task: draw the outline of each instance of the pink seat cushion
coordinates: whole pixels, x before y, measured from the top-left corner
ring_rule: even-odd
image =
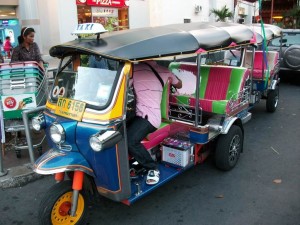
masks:
[[[160,143],[167,137],[169,136],[170,130],[170,124],[165,123],[161,123],[160,128],[159,128],[155,131],[149,134],[142,142],[142,143],[147,150],[148,150],[156,146]]]

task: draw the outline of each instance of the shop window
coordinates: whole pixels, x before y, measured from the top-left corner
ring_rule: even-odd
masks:
[[[92,22],[92,16],[91,7],[89,6],[83,6],[77,5],[77,10],[78,20],[78,24],[83,23],[88,23]]]

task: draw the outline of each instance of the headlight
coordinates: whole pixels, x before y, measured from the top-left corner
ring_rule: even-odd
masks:
[[[91,148],[95,151],[100,151],[102,148],[102,143],[97,135],[93,136],[91,136],[89,141]]]
[[[89,141],[90,145],[93,150],[98,152],[102,150],[103,149],[109,148],[117,144],[122,138],[122,136],[120,132],[111,130],[110,131],[106,131],[103,133],[98,133],[90,137]]]
[[[37,131],[39,131],[44,128],[45,128],[45,119],[43,115],[41,115],[43,114],[39,115],[35,117],[33,117],[31,122],[32,124],[33,129]]]
[[[60,124],[56,123],[53,123],[50,127],[50,136],[53,142],[57,144],[60,144],[64,142],[65,140],[65,132],[63,128]]]

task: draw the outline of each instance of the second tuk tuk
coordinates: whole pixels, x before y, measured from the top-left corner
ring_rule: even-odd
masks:
[[[226,61],[204,65],[205,54],[221,50],[233,51],[238,48],[253,48],[255,32],[247,26],[227,23],[190,23],[138,29],[102,34],[105,30],[97,24],[79,24],[75,33],[79,35],[89,33],[97,34],[96,38],[79,38],[71,42],[55,46],[50,49],[51,56],[61,58],[61,63],[46,105],[46,109],[33,119],[33,128],[37,130],[44,129],[49,143],[49,150],[34,163],[34,172],[41,174],[53,174],[57,183],[46,193],[40,205],[39,214],[40,224],[84,224],[87,215],[89,196],[99,194],[115,201],[130,205],[180,174],[202,162],[207,158],[210,152],[214,151],[215,164],[219,169],[227,171],[235,167],[243,149],[244,132],[243,124],[251,119],[249,108],[252,87],[251,70],[243,65],[241,61],[239,65],[229,65]],[[169,70],[181,78],[183,85],[182,89],[172,92],[168,81],[163,88],[161,106],[161,125],[142,142],[152,156],[159,164],[160,180],[156,185],[150,186],[145,183],[146,177],[143,170],[138,168],[135,161],[128,153],[126,125],[128,121],[126,114],[131,100],[129,82],[134,75],[132,71],[133,63],[141,63],[148,60],[154,60],[164,65],[168,64]],[[88,61],[92,56],[106,65],[99,68],[90,68]],[[134,169],[136,176],[129,176]]]

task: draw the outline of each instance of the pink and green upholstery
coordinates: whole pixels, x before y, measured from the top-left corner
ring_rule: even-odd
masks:
[[[264,81],[267,77],[267,74],[268,70],[267,65],[268,65],[270,74],[269,76],[273,77],[275,70],[276,66],[278,63],[279,57],[279,53],[276,51],[269,51],[266,55],[268,63],[266,64],[265,62],[263,65],[264,60],[263,51],[255,51],[254,57],[253,74],[253,78],[256,79],[262,79],[263,77]],[[251,67],[252,53],[253,52],[246,52],[245,59],[245,66],[250,68]],[[262,73],[264,68],[264,76]]]
[[[169,136],[170,128],[170,124],[167,120],[169,119],[169,106],[170,86],[170,81],[169,79],[165,85],[164,85],[162,94],[161,107],[161,113],[162,121],[159,128],[155,131],[149,134],[142,142],[146,149],[150,149],[156,146],[160,143],[167,137]]]
[[[201,65],[201,69],[200,73],[201,77],[199,99],[199,107],[201,107],[203,111],[211,113],[220,114],[230,114],[232,106],[236,106],[239,102],[238,95],[243,89],[247,78],[249,73],[247,68],[237,67],[222,66],[210,65]],[[182,94],[176,95],[171,96],[170,102],[177,105],[184,105],[192,107],[195,107],[196,102],[195,93],[191,95],[186,95]],[[178,75],[181,73],[185,73],[187,69],[196,73],[197,69],[197,65],[188,65],[188,66],[184,63],[171,63],[169,69],[174,73]]]
[[[163,88],[161,103],[161,114],[162,120],[168,120],[169,118],[169,104],[170,88],[171,81],[169,78]]]

